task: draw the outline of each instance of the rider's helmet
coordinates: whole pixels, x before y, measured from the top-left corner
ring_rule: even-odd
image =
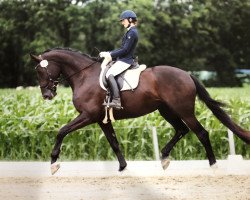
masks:
[[[135,22],[137,19],[137,17],[135,13],[131,10],[127,10],[123,12],[122,13],[120,16],[120,21],[123,21],[121,20],[132,18]]]

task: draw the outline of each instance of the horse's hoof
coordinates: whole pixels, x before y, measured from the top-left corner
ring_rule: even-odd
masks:
[[[126,169],[127,165],[127,164],[123,166],[120,166],[119,168],[119,172],[121,172]]]
[[[168,167],[170,163],[170,158],[169,160],[167,156],[166,158],[162,159],[161,158],[161,163],[164,171],[165,170],[168,168]]]
[[[214,170],[218,169],[218,166],[216,162],[213,164],[209,166]]]
[[[60,167],[60,163],[55,162],[55,164],[54,162],[51,166],[51,174],[53,175],[57,172]]]

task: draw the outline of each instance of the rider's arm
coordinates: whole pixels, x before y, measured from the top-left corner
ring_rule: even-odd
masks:
[[[134,47],[135,49],[135,43],[137,42],[138,38],[137,34],[135,33],[137,32],[131,31],[127,34],[124,44],[121,48],[114,50],[110,52],[111,56],[113,59],[118,57],[122,57],[130,53],[133,49]]]

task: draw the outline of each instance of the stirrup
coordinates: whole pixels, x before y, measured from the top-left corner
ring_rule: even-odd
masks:
[[[120,105],[122,104],[114,104],[113,102],[107,103],[109,102],[104,102],[102,105],[108,108],[113,108],[119,110],[124,108]]]
[[[122,104],[118,104],[111,102],[108,106],[108,107],[113,108],[119,110],[124,108],[120,105]]]
[[[109,104],[108,106],[114,108],[115,109],[119,109],[117,110],[122,109],[124,108],[122,107],[121,104],[120,98],[114,98]]]
[[[106,96],[102,104],[104,107],[110,107],[108,105],[110,104],[110,100],[111,98],[109,89],[108,88],[106,95]]]
[[[108,107],[110,103],[105,101],[104,101],[102,105],[106,107],[107,106]]]

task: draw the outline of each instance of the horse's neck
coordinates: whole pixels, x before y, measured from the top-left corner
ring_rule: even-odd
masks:
[[[94,80],[94,79],[98,80],[101,68],[100,67],[100,63],[95,63],[95,61],[84,57],[82,58],[75,58],[71,57],[73,58],[68,58],[67,61],[62,68],[62,73],[65,79],[67,79],[68,82],[72,89],[80,87],[82,84],[83,86],[83,81],[88,77],[92,77],[90,78]]]
[[[83,85],[83,82],[86,77],[90,77],[94,80],[95,78],[98,82],[98,78],[101,70],[100,65],[100,63],[98,63],[87,56],[72,53],[72,52],[57,50],[59,51],[51,51],[45,54],[45,58],[49,60],[52,60],[60,64],[61,68],[61,73],[66,81],[68,82],[72,89],[79,87],[79,85]]]

